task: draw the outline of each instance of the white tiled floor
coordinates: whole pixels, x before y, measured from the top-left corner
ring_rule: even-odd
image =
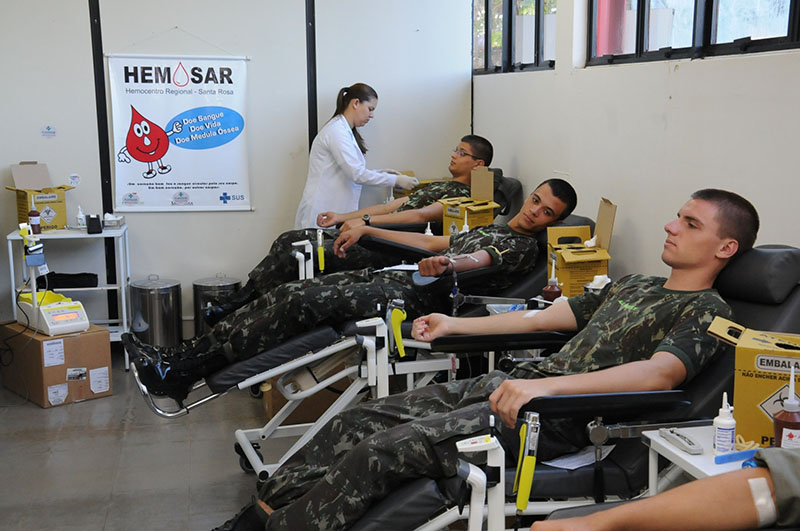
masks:
[[[234,429],[260,427],[267,421],[261,402],[245,392],[232,392],[177,419],[162,419],[151,412],[136,389],[131,374],[123,370],[121,352],[115,343],[112,348],[113,370],[113,396],[47,409],[43,409],[0,386],[0,530],[208,530],[232,517],[255,493],[255,476],[242,471],[233,448]],[[280,449],[263,450],[268,459]],[[3,372],[2,378],[14,377]]]

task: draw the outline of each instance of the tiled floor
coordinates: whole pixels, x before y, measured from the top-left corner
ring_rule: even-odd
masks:
[[[255,494],[255,476],[242,472],[233,449],[234,429],[263,426],[266,418],[261,401],[250,397],[246,392],[235,391],[194,410],[189,415],[171,420],[160,418],[150,411],[135,386],[131,374],[122,369],[122,355],[116,343],[112,349],[113,369],[113,396],[47,409],[43,409],[0,386],[0,530],[209,530],[232,516]],[[264,451],[266,459],[280,450]]]

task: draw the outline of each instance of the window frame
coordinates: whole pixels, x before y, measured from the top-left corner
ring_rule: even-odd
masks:
[[[484,4],[485,19],[484,24],[484,68],[473,68],[472,74],[476,76],[499,73],[520,72],[525,72],[541,70],[552,70],[555,66],[555,60],[542,60],[542,54],[544,39],[542,33],[545,0],[536,0],[534,28],[536,38],[533,63],[513,63],[515,49],[513,21],[514,0],[502,0],[503,23],[501,45],[501,64],[497,66],[489,66],[491,59],[491,28],[490,17],[492,0],[481,0]],[[472,33],[473,51],[476,33],[474,24],[475,18],[474,1],[472,11]]]
[[[787,32],[786,36],[761,39],[742,38],[726,43],[712,44],[711,39],[716,28],[715,11],[716,0],[694,0],[694,14],[692,40],[692,45],[688,47],[674,48],[669,47],[649,51],[645,50],[649,28],[649,0],[637,0],[637,16],[635,44],[635,52],[626,54],[609,54],[601,56],[593,56],[593,50],[595,38],[595,23],[597,0],[588,0],[587,55],[586,66],[634,63],[686,58],[697,59],[707,57],[753,53],[800,48],[800,0],[790,0]]]

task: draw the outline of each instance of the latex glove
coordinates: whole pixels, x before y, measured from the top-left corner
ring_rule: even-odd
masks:
[[[398,175],[396,180],[395,187],[405,190],[409,190],[413,188],[419,184],[419,180],[414,177],[410,177],[402,174]]]

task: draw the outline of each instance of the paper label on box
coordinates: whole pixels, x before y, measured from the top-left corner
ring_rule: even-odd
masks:
[[[66,381],[74,381],[85,380],[87,377],[87,368],[83,367],[77,368],[67,368],[66,373]]]
[[[773,419],[775,414],[783,410],[783,404],[789,397],[789,387],[787,383],[777,391],[769,396],[759,404],[759,409],[767,415],[771,419]],[[797,393],[794,398],[798,398]]]
[[[65,383],[49,386],[48,387],[48,400],[50,404],[54,406],[58,405],[63,404],[68,394],[68,385],[69,384]]]
[[[43,363],[44,367],[61,365],[65,364],[63,339],[44,341],[42,344],[44,359]]]
[[[461,211],[458,207],[454,207],[451,206],[447,207],[447,214],[451,216],[460,216]]]
[[[110,388],[109,370],[107,366],[89,370],[90,387],[93,393],[97,394],[107,392]]]
[[[51,223],[56,216],[57,216],[57,212],[48,205],[41,212],[41,218],[47,223]]]

